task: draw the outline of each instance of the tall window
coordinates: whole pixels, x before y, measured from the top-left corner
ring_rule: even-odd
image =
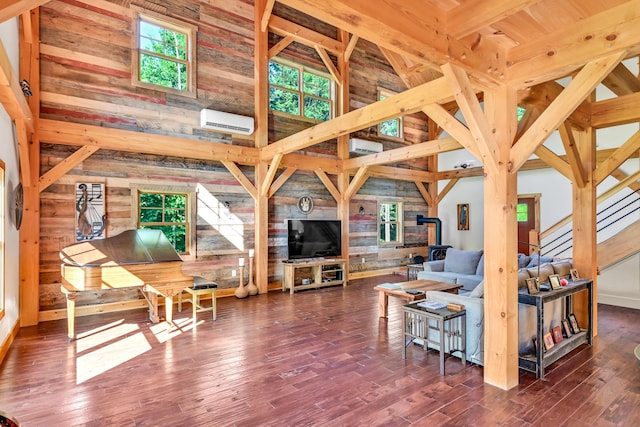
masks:
[[[134,54],[133,64],[137,69],[134,74],[134,83],[141,86],[149,87],[165,91],[179,93],[190,96],[195,96],[195,51],[192,47],[196,32],[196,28],[168,18],[159,18],[144,14],[138,15],[136,37],[137,48]]]
[[[319,73],[310,71],[301,66],[269,61],[269,93],[270,109],[288,114],[304,117],[316,121],[327,121],[333,117],[335,91],[333,82],[330,78]]]
[[[139,228],[161,229],[178,253],[184,254],[189,252],[189,212],[188,214],[189,198],[187,193],[162,193],[140,192],[138,200],[139,214]]]
[[[4,318],[5,294],[5,283],[6,283],[4,270],[5,266],[5,237],[4,232],[6,227],[8,227],[7,220],[5,213],[6,188],[5,183],[5,166],[4,162],[0,161],[0,319]]]
[[[402,221],[403,215],[401,202],[380,202],[378,206],[379,219],[378,220],[378,246],[383,246],[387,245],[391,246],[401,244],[403,243],[403,225]]]
[[[403,120],[401,116],[397,118],[391,119],[380,123],[378,126],[378,135],[402,139],[403,137]],[[393,93],[379,88],[378,95],[378,100],[380,101],[390,97]]]

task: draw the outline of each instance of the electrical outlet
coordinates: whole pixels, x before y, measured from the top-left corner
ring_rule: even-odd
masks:
[[[233,269],[232,272],[232,277],[236,277],[237,273],[235,269]]]
[[[361,260],[362,263],[365,263],[365,259],[364,256]]]

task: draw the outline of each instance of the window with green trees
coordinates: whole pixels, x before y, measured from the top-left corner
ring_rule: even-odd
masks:
[[[401,116],[397,118],[391,119],[380,123],[378,126],[378,134],[382,136],[386,136],[396,138],[403,138],[403,121]],[[378,100],[380,101],[385,99],[393,94],[393,93],[380,89],[378,92]]]
[[[292,65],[274,61],[269,61],[269,97],[270,109],[292,115],[300,116],[317,121],[327,121],[333,117],[334,93],[334,84],[330,78],[319,73],[310,71],[301,66]]]
[[[517,221],[520,222],[524,222],[528,221],[528,204],[524,203],[520,204],[517,204],[516,210],[517,216]]]
[[[193,27],[181,24],[176,21],[165,20],[141,14],[138,18],[137,35],[138,51],[134,63],[137,67],[137,82],[142,85],[152,86],[164,90],[187,94],[193,93],[195,73],[193,71],[194,56],[192,50],[192,42],[195,32]]]
[[[403,215],[401,202],[380,202],[378,206],[378,246],[393,245],[403,244],[403,225],[402,221]]]
[[[189,242],[187,236],[189,235],[188,194],[180,193],[163,193],[139,192],[139,228],[146,228],[162,230],[177,252],[183,254],[188,252],[189,248],[188,246]]]

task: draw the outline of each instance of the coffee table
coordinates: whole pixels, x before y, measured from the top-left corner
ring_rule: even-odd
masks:
[[[389,296],[397,297],[402,299],[407,302],[424,299],[426,291],[442,291],[457,294],[462,285],[441,282],[429,280],[413,280],[411,281],[395,283],[390,287],[385,287],[385,284],[377,285],[373,289],[379,292],[379,317],[384,318],[388,317],[388,300]],[[423,291],[419,294],[415,294],[407,293],[406,290],[414,290]]]

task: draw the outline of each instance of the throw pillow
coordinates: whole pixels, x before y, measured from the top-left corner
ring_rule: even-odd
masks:
[[[534,267],[540,264],[551,262],[553,261],[553,257],[547,257],[543,256],[541,257],[537,254],[533,254],[530,258],[529,262],[526,266],[526,268],[529,268]]]
[[[562,278],[568,278],[570,275],[570,270],[572,267],[572,263],[568,261],[563,261],[565,262],[556,262],[552,263],[555,274],[557,274]]]
[[[475,275],[480,276],[484,276],[484,254],[483,254],[480,259],[476,270]]]
[[[528,274],[529,272],[530,277],[537,277],[539,270],[539,275],[540,283],[545,283],[548,279],[548,275],[555,274],[553,267],[551,263],[545,263],[535,267],[527,268]]]
[[[483,298],[484,296],[484,280],[483,280],[470,292],[469,297],[478,298]]]
[[[524,289],[526,289],[526,279],[530,278],[530,276],[528,270],[524,268],[518,270],[518,288],[519,290]]]
[[[525,268],[530,261],[531,257],[522,253],[518,253],[518,269]]]
[[[466,250],[460,250],[452,248],[448,248],[446,253],[444,267],[444,272],[451,272],[461,274],[474,275],[477,269],[478,263],[483,253],[482,249],[478,251]]]

